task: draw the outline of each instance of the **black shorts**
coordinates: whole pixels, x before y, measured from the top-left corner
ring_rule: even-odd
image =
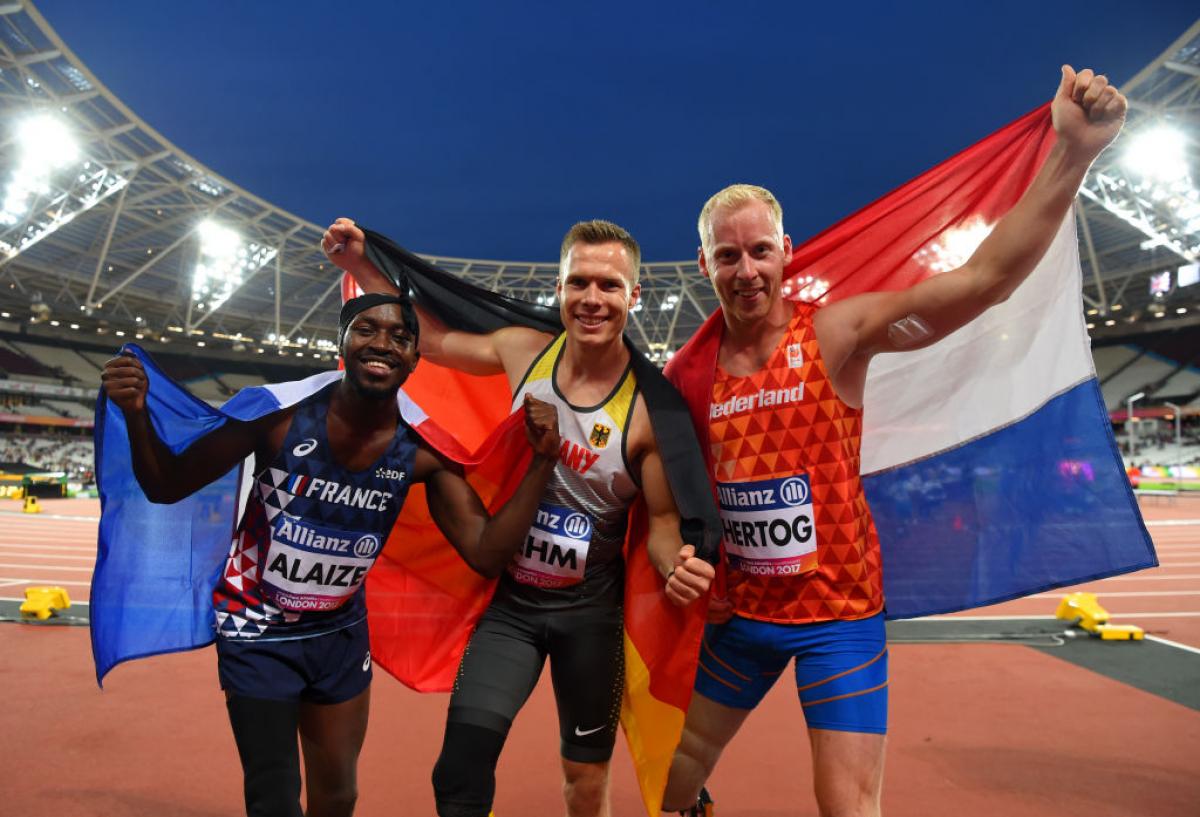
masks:
[[[575,762],[592,763],[608,761],[612,755],[620,712],[624,677],[623,616],[620,604],[589,605],[567,610],[539,611],[509,606],[498,600],[491,605],[479,622],[463,656],[450,703],[448,721],[478,726],[506,734],[516,714],[533,690],[548,656],[559,718],[562,757]]]
[[[218,672],[221,688],[233,694],[252,698],[324,704],[342,703],[358,695],[369,686],[372,677],[367,620],[363,619],[353,625],[322,635],[286,640],[237,639],[217,637]]]

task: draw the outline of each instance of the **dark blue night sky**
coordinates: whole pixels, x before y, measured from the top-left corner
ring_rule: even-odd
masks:
[[[1169,46],[1197,18],[1195,2],[998,3],[610,2],[599,4],[532,2],[355,3],[210,0],[206,2],[37,0],[37,6],[92,72],[145,121],[194,157],[250,191],[319,225],[346,213],[419,251],[444,255],[521,260],[553,260],[563,231],[576,219],[600,217],[616,220],[640,238],[646,260],[676,260],[695,256],[695,218],[706,197],[726,183],[745,180],[770,186],[784,203],[786,227],[796,240],[807,237],[1051,97],[1061,62],[1094,66],[1118,83],[1127,80]]]

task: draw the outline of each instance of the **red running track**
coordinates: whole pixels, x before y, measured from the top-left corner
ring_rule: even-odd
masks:
[[[1068,812],[1098,817],[1196,817],[1200,794],[1200,713],[1029,648],[1008,644],[893,645],[891,652],[891,723],[883,808],[890,817],[970,814],[976,817],[1047,817]],[[240,776],[210,649],[125,664],[113,672],[103,693],[95,685],[86,628],[0,625],[0,691],[6,704],[0,708],[0,786],[3,814],[24,815],[213,817],[240,813]],[[711,783],[721,817],[815,815],[802,717],[790,684],[778,684],[729,748]],[[385,676],[376,676],[372,720],[361,763],[359,817],[433,814],[428,776],[439,745],[446,695],[416,695]],[[58,516],[95,516],[86,506],[45,503],[41,517],[0,515],[0,564],[1,596],[19,596],[23,578],[43,583],[86,582],[92,557],[68,548],[94,546],[95,522]],[[554,705],[543,682],[518,719],[498,771],[497,815],[561,815]],[[1200,572],[1200,555],[1188,555],[1200,535],[1198,525],[1151,526],[1163,549],[1162,582],[1100,582],[1109,609],[1150,612],[1149,603],[1170,606],[1171,617],[1136,622],[1167,630],[1174,640],[1189,637],[1178,611],[1200,610],[1200,596],[1113,596],[1117,593],[1199,584],[1180,576]],[[627,752],[621,743],[614,761],[613,814],[641,815]],[[1058,594],[1052,598],[1023,600],[974,613],[1049,615]],[[1146,508],[1150,520],[1200,518],[1200,508],[1180,505]],[[72,597],[86,599],[86,585],[72,585]]]

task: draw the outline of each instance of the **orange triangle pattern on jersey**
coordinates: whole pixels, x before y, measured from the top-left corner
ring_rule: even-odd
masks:
[[[729,375],[718,367],[713,385],[712,405],[753,406],[723,413],[709,420],[709,436],[715,479],[724,484],[809,474],[816,541],[815,559],[805,561],[802,572],[790,575],[766,575],[730,570],[728,596],[739,616],[774,622],[809,622],[862,618],[879,612],[883,603],[879,544],[859,475],[862,411],[848,406],[835,394],[824,367],[811,321],[817,307],[797,302],[792,320],[775,351],[761,370],[742,378]],[[801,400],[754,406],[753,396],[766,392],[795,393],[798,386]]]

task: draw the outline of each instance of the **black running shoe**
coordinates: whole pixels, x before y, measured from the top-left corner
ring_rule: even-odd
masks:
[[[702,788],[698,796],[696,804],[689,808],[678,813],[683,817],[713,817],[714,813],[713,801],[706,788]]]

